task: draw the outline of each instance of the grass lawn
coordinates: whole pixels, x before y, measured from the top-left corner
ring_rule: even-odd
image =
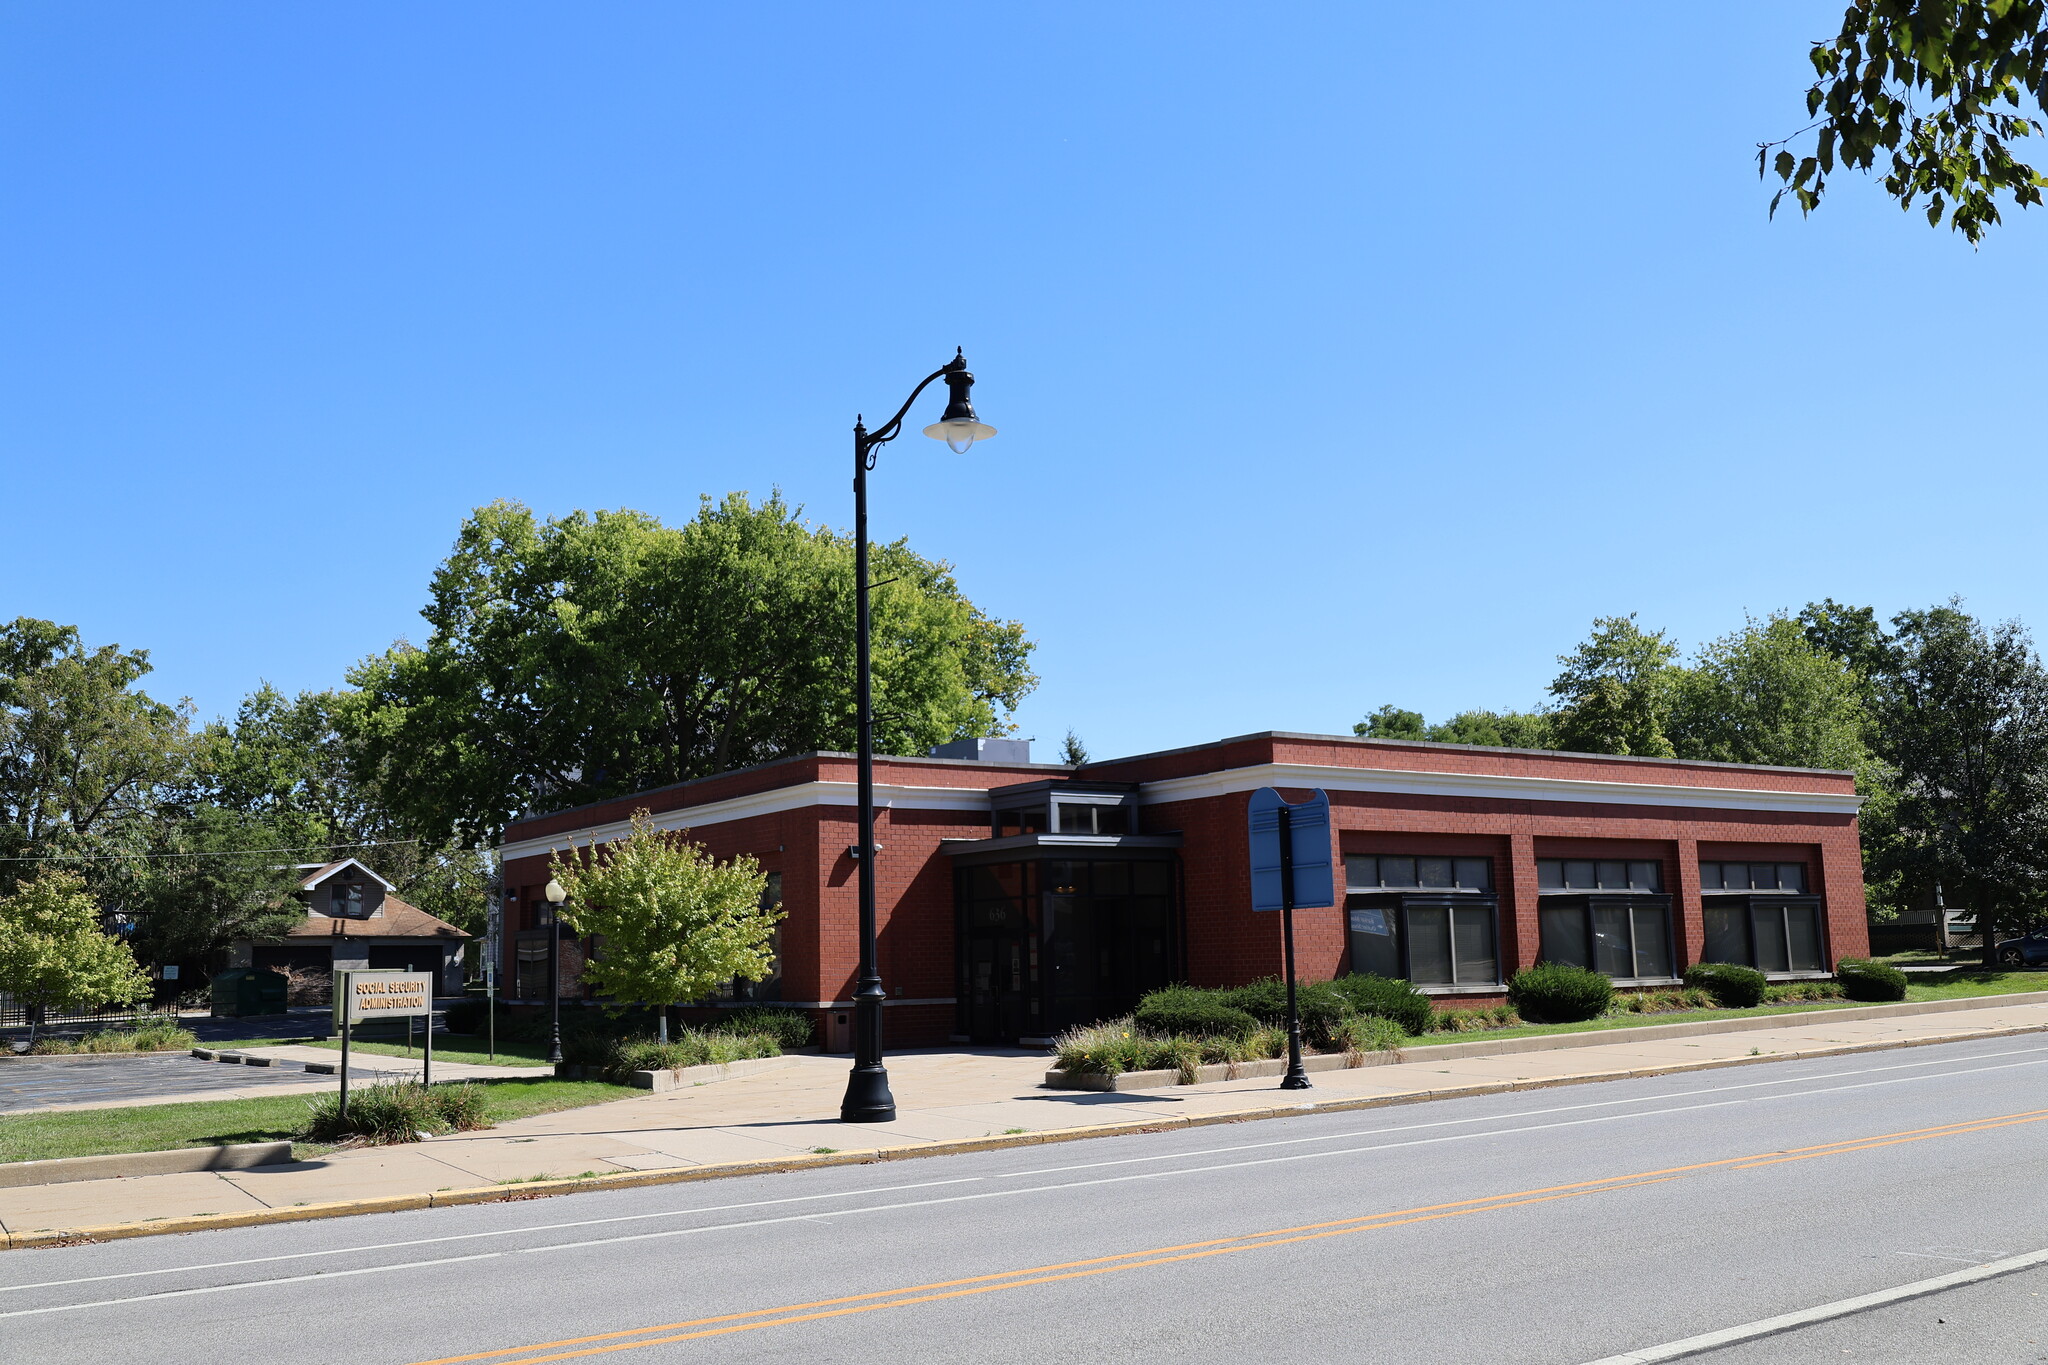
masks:
[[[314,1095],[281,1096],[33,1114],[0,1115],[0,1162],[160,1150],[291,1139],[304,1125]],[[493,1123],[641,1095],[647,1092],[602,1082],[512,1078],[479,1082],[487,1091],[487,1112]],[[302,1159],[332,1150],[327,1146],[295,1142],[294,1154]]]
[[[441,1034],[436,1036],[434,1054],[436,1060],[471,1064],[528,1067],[547,1064],[548,1048],[546,1044],[498,1041],[495,1059],[488,1053],[485,1039],[470,1036]],[[369,1042],[351,1039],[352,1051],[418,1059],[422,1054],[420,1047],[385,1041]],[[340,1052],[339,1039],[315,1040],[312,1045]]]
[[[1862,1007],[1870,1002],[1824,1001],[1768,1004],[1748,1009],[1709,1009],[1647,1014],[1610,1014],[1594,1020],[1568,1024],[1530,1025],[1463,1033],[1444,1031],[1410,1039],[1409,1046],[1478,1041],[1550,1034],[1618,1030],[1664,1024],[1716,1021]],[[1936,974],[1914,974],[1908,978],[1907,1002],[1989,996],[2048,990],[2048,970],[1987,970],[1978,965]]]

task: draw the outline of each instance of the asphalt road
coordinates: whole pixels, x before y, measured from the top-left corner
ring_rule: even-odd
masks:
[[[2026,1036],[1425,1104],[707,1183],[0,1254],[0,1354],[12,1362],[70,1358],[87,1341],[95,1365],[156,1365],[171,1356],[234,1365],[399,1365],[559,1361],[1176,1361],[1588,1362],[2048,1247],[2043,1154],[2048,1151],[2048,1038]],[[1699,1356],[1722,1365],[1816,1361],[2041,1361],[2048,1336],[2048,1272],[2037,1269]]]

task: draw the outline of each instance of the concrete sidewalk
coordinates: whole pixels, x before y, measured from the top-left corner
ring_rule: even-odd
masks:
[[[1317,1073],[1308,1092],[1281,1092],[1273,1077],[1130,1092],[1051,1091],[1040,1087],[1048,1059],[1042,1051],[982,1049],[895,1054],[888,1061],[900,1117],[887,1125],[844,1125],[835,1118],[849,1063],[841,1057],[802,1056],[780,1070],[509,1122],[488,1132],[429,1139],[416,1144],[339,1152],[321,1160],[240,1170],[148,1176],[0,1190],[0,1223],[13,1245],[32,1245],[71,1229],[113,1236],[205,1226],[175,1221],[121,1231],[109,1226],[220,1215],[218,1223],[251,1222],[483,1199],[537,1188],[499,1188],[517,1182],[594,1178],[620,1183],[1045,1141],[1123,1129],[1209,1123],[1316,1108],[1347,1108],[2048,1029],[2048,1002],[1874,1019],[1830,1019],[1825,1011],[1791,1017],[1782,1027],[1643,1039],[1620,1035],[1596,1045],[1466,1056]]]

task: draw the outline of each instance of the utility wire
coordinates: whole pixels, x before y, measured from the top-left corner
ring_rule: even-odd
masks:
[[[388,847],[420,844],[426,841],[416,839],[378,841],[256,849],[190,852],[101,854],[97,855],[69,854],[37,855],[0,857],[0,862],[55,861],[75,861],[232,856],[317,851],[326,852],[341,849]],[[467,852],[480,852],[485,850],[461,850]]]

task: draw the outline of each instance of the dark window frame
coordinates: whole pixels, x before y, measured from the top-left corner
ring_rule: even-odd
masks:
[[[1373,854],[1347,853],[1343,855],[1347,894],[1411,894],[1494,895],[1496,891],[1492,857],[1487,855],[1402,854],[1398,853]],[[1424,886],[1420,884],[1420,863],[1425,859],[1450,862],[1452,866],[1452,884],[1448,886]],[[1406,860],[1417,865],[1417,881],[1412,884],[1385,882],[1384,859]],[[1485,884],[1465,885],[1462,880],[1465,870],[1473,863],[1484,864]],[[1373,882],[1353,880],[1354,870],[1366,860],[1373,861]]]
[[[1781,893],[1723,891],[1703,894],[1702,930],[1707,909],[1739,910],[1747,958],[1736,964],[1764,971],[1767,976],[1808,976],[1827,973],[1832,960],[1829,929],[1824,903],[1818,895]],[[1811,968],[1792,965],[1792,944],[1789,912],[1780,919],[1785,940],[1786,969],[1765,968],[1758,965],[1756,913],[1759,909],[1786,912],[1796,909],[1813,912],[1817,964]],[[1726,958],[1708,958],[1703,937],[1702,961],[1726,962]]]
[[[1536,859],[1540,894],[1605,894],[1609,895],[1666,894],[1662,878],[1663,858],[1643,858],[1545,857]],[[1594,880],[1589,886],[1574,885],[1567,876],[1567,869],[1573,864],[1590,864],[1594,869]],[[1620,864],[1624,870],[1624,884],[1608,887],[1597,872],[1602,864]],[[1636,868],[1650,867],[1655,875],[1649,884],[1637,884]],[[1546,881],[1547,868],[1557,868],[1554,881]]]
[[[1642,976],[1636,975],[1609,977],[1617,983],[1630,984],[1668,983],[1678,979],[1677,962],[1679,947],[1672,897],[1663,893],[1633,892],[1581,891],[1546,891],[1540,895],[1538,905],[1538,961],[1554,961],[1543,942],[1543,917],[1546,912],[1570,907],[1580,910],[1589,961],[1569,964],[1599,971],[1595,912],[1599,909],[1626,907],[1629,911],[1629,953],[1632,964],[1638,959],[1635,912],[1639,910],[1654,910],[1663,914],[1665,926],[1666,972],[1661,975]]]
[[[1400,976],[1420,990],[1475,990],[1482,987],[1503,988],[1505,979],[1501,949],[1499,896],[1495,893],[1454,889],[1419,890],[1366,888],[1347,892],[1344,905],[1346,950],[1351,970],[1360,971],[1350,915],[1356,910],[1377,909],[1392,916]],[[1412,935],[1409,923],[1410,910],[1437,908],[1452,910],[1449,950],[1452,976],[1450,981],[1418,981],[1413,977]],[[1494,973],[1490,980],[1462,980],[1459,975],[1454,912],[1483,909],[1488,913]]]

